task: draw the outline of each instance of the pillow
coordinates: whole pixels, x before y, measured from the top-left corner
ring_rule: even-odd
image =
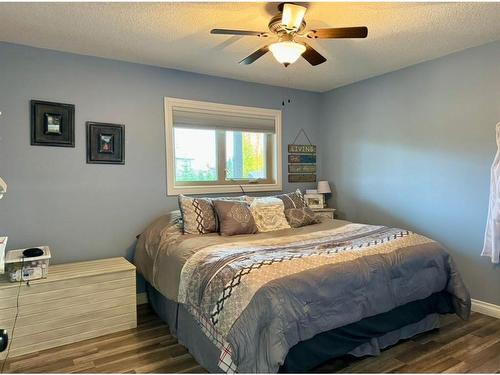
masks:
[[[221,197],[207,198],[209,197],[205,198],[208,199],[212,201],[218,200],[231,201],[245,201],[247,196],[245,195],[241,196],[237,196]]]
[[[250,206],[250,210],[252,214],[259,232],[266,232],[291,228],[287,221],[284,212],[284,204],[282,200],[275,197],[258,197],[254,198]]]
[[[295,192],[291,193],[283,194],[275,196],[277,198],[283,201],[285,210],[287,209],[296,208],[302,208],[307,206],[300,189],[297,189]]]
[[[314,224],[318,223],[315,213],[308,207],[301,208],[295,208],[285,209],[284,213],[288,222],[292,228],[296,228],[300,227]]]
[[[241,201],[245,201],[245,196],[225,197],[210,198],[206,197],[198,198],[188,197],[181,194],[178,198],[179,202],[179,207],[181,214],[184,227],[184,233],[193,234],[205,234],[219,231],[218,226],[217,216],[212,205],[214,200]]]
[[[242,201],[220,200],[214,200],[213,203],[218,219],[219,223],[220,235],[229,236],[241,234],[251,234],[256,233],[257,229],[254,219],[247,203]]]
[[[215,232],[217,231],[217,223],[211,200],[207,198],[193,198],[182,195],[179,195],[178,199],[179,203],[179,207],[182,216],[184,233],[193,234],[205,234]]]

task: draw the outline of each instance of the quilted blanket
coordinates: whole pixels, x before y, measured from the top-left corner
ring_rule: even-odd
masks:
[[[319,333],[349,324],[370,316],[386,312],[409,302],[425,298],[436,292],[446,290],[451,294],[456,313],[466,320],[470,312],[470,298],[450,256],[439,243],[416,233],[401,229],[359,224],[348,224],[340,227],[303,234],[280,236],[272,240],[268,238],[244,242],[210,244],[198,250],[188,258],[182,268],[178,292],[178,302],[184,304],[195,318],[203,331],[221,351],[219,367],[226,372],[276,372],[292,346]]]

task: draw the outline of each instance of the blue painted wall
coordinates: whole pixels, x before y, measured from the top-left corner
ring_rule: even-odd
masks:
[[[0,43],[0,111],[4,112],[0,119],[0,174],[9,185],[8,195],[0,203],[0,233],[9,235],[8,249],[44,244],[50,245],[55,263],[119,256],[131,257],[136,236],[156,217],[177,207],[176,197],[166,197],[166,181],[163,101],[165,96],[276,109],[283,109],[284,172],[286,169],[286,144],[292,142],[301,126],[306,128],[313,142],[318,142],[319,110],[319,94],[178,71],[3,43]],[[66,148],[30,146],[30,98],[76,104],[76,148]],[[126,165],[86,165],[85,142],[85,121],[93,121],[126,124]],[[284,174],[284,191],[312,185],[288,184]],[[291,99],[291,103],[283,108],[281,104],[283,97]]]
[[[337,207],[340,217],[355,221],[405,227],[421,232],[440,241],[450,249],[474,298],[500,304],[500,270],[480,256],[487,210],[490,166],[496,150],[494,128],[500,117],[500,46],[498,42],[461,52],[321,94],[299,91],[123,62],[0,43],[0,161],[0,174],[9,184],[9,195],[0,202],[0,234],[9,234],[9,249],[47,243],[53,250],[55,263],[119,256],[131,256],[136,236],[152,219],[176,207],[176,199],[166,196],[163,96],[281,109],[283,96],[292,98],[292,103],[283,110],[284,130],[283,145],[291,142],[300,128],[304,126],[318,147],[321,176],[330,180],[335,190],[331,204]],[[75,149],[30,146],[29,125],[29,99],[41,99],[76,104],[76,145]],[[88,165],[85,161],[85,124],[87,120],[126,124],[126,162],[124,166]],[[285,191],[312,185],[287,184],[285,174]]]
[[[500,305],[500,267],[494,267],[487,258],[480,257],[488,204],[490,167],[496,151],[495,126],[500,120],[500,41],[470,49],[331,91],[322,96],[322,118],[320,132],[324,176],[333,183],[335,190],[330,203],[336,207],[340,216],[353,221],[404,227],[420,232],[443,243],[453,255],[473,298]]]

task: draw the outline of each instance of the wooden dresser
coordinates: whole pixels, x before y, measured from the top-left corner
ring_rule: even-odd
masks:
[[[12,283],[4,279],[0,280],[0,328],[8,329],[9,339],[12,339],[9,357],[13,357],[132,328],[137,327],[136,306],[136,279],[135,266],[123,258],[111,258],[99,260],[49,266],[48,278],[31,281],[29,287],[24,281],[19,289],[20,283]],[[12,328],[16,314],[17,299],[19,308],[17,323],[12,336]],[[5,358],[7,350],[0,354],[0,360]]]

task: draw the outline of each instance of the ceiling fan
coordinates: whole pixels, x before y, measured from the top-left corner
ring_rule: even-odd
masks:
[[[245,36],[254,36],[262,38],[266,38],[276,36],[278,40],[262,47],[239,62],[245,65],[251,64],[270,51],[278,62],[282,64],[286,67],[296,61],[301,56],[312,65],[314,66],[324,63],[327,59],[304,41],[296,41],[296,39],[322,39],[345,38],[366,38],[368,33],[367,27],[326,28],[304,31],[306,24],[304,18],[307,8],[303,6],[292,3],[285,2],[278,5],[279,13],[272,18],[268,24],[269,32],[223,29],[212,29],[210,34],[215,34]]]

